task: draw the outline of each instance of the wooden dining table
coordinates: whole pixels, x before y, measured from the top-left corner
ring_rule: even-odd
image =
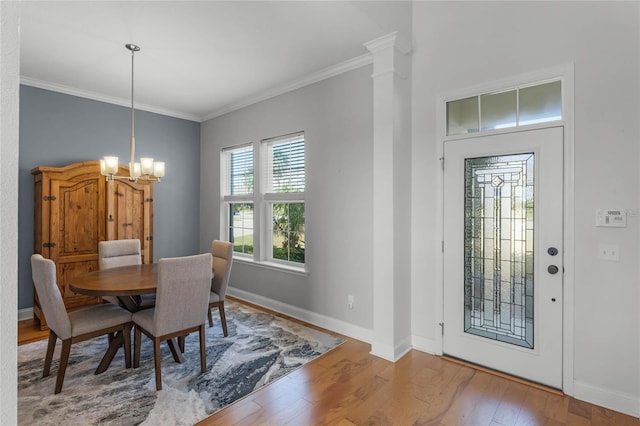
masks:
[[[136,302],[136,297],[145,294],[155,294],[158,281],[158,264],[153,264],[145,264],[125,266],[93,271],[81,274],[71,278],[69,288],[76,293],[95,296],[116,296],[125,308],[133,312],[140,309],[139,303]],[[119,331],[114,337],[110,338],[109,346],[94,374],[99,374],[106,371],[118,350],[124,344],[124,335]],[[182,354],[178,348],[178,344],[173,338],[167,341],[175,362],[180,363],[184,361]]]
[[[155,294],[157,286],[158,270],[156,263],[147,264],[131,265],[87,272],[73,277],[70,281],[70,289],[76,293],[94,296],[114,296],[119,298],[125,308],[133,312],[140,309],[132,300],[133,297],[145,294]]]

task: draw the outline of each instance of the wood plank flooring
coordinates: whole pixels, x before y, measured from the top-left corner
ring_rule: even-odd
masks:
[[[596,426],[640,426],[640,420],[620,413],[480,370],[435,356],[413,350],[394,364],[369,354],[371,345],[346,337],[344,344],[286,376],[242,399],[202,421],[198,425],[409,425],[496,426],[545,425]],[[49,332],[37,330],[31,320],[19,322],[18,335],[19,344],[46,338]],[[281,317],[304,324],[294,319],[269,311]]]

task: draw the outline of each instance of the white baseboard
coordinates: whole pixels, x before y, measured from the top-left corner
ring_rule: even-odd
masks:
[[[627,394],[598,387],[578,381],[574,381],[574,397],[578,399],[635,417],[640,417],[640,398],[636,395]]]
[[[19,309],[17,314],[18,316],[18,321],[21,321],[33,318],[33,307],[29,308]]]
[[[440,342],[436,340],[414,335],[413,334],[411,343],[413,348],[414,349],[430,354],[438,356],[442,355],[442,350]]]
[[[230,296],[261,306],[292,317],[326,329],[341,334],[367,343],[371,343],[373,335],[372,330],[329,317],[272,299],[235,288],[229,287],[227,291]]]
[[[394,346],[385,344],[380,342],[372,342],[372,347],[371,354],[395,363],[412,349],[411,342],[411,337],[409,336],[402,341],[398,344]]]
[[[229,287],[227,291],[230,296],[264,307],[337,333],[368,343],[372,343],[372,349],[371,354],[390,361],[395,362],[407,353],[413,348],[411,335],[395,346],[396,347],[373,342],[373,331],[365,328],[332,318],[269,298],[235,288]]]

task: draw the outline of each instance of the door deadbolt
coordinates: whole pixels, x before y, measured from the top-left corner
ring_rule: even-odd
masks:
[[[554,247],[549,247],[547,251],[550,256],[556,256],[558,253],[558,249]]]

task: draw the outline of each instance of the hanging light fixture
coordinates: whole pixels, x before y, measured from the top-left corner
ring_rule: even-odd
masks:
[[[156,161],[154,162],[153,158],[141,158],[139,163],[135,162],[135,140],[134,131],[135,127],[134,112],[134,53],[140,51],[140,47],[134,44],[126,44],[125,47],[131,51],[131,126],[130,149],[130,161],[129,166],[130,176],[117,176],[118,168],[119,164],[118,157],[112,156],[105,156],[100,162],[100,168],[101,174],[105,176],[107,180],[126,179],[133,181],[143,180],[158,181],[165,175],[165,163]]]

